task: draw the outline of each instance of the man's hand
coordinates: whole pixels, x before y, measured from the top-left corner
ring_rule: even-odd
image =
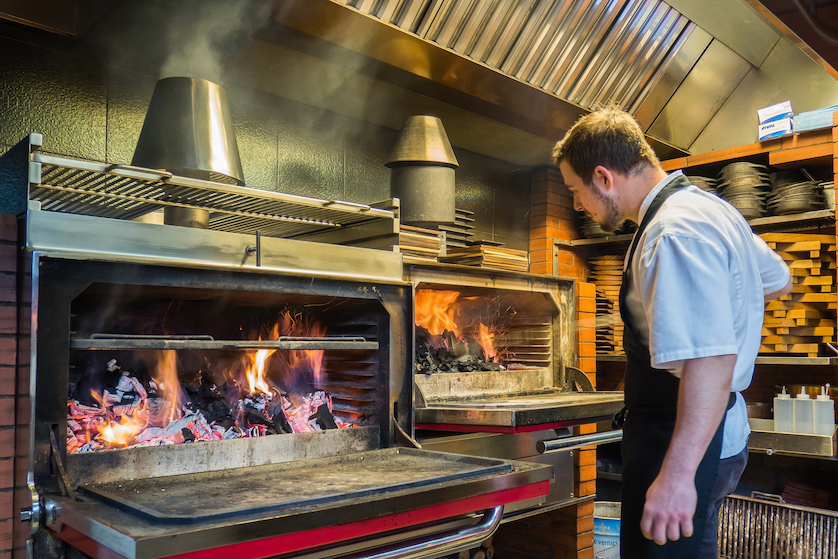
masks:
[[[678,479],[673,476],[659,475],[650,487],[646,494],[646,501],[640,525],[643,535],[648,539],[653,540],[659,545],[664,545],[668,540],[677,541],[681,536],[690,537],[693,533],[694,529],[692,520],[696,509],[697,497],[694,480],[686,478]]]

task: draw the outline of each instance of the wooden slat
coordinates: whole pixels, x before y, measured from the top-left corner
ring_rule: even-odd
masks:
[[[769,164],[773,166],[782,166],[794,163],[811,162],[821,160],[828,164],[833,158],[833,143],[828,143],[812,145],[769,153]]]

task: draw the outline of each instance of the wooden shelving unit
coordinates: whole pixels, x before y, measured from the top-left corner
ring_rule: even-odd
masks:
[[[803,168],[823,177],[830,175],[837,177],[834,173],[838,168],[838,126],[832,128],[711,152],[662,161],[663,168],[668,171],[682,170],[688,175],[698,175],[715,176],[723,166],[736,161],[747,161],[764,164],[776,170]],[[748,221],[756,233],[813,231],[835,234],[835,208],[790,215],[762,217]],[[757,365],[828,366],[838,364],[838,357],[830,356],[817,357],[777,354],[759,355]],[[619,248],[628,245],[632,238],[631,234],[574,240],[564,244],[576,247],[583,247],[597,251]],[[625,361],[625,355],[597,354],[597,360],[603,362],[616,362]],[[838,304],[838,296],[834,303]]]

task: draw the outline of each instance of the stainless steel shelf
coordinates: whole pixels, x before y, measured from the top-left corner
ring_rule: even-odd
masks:
[[[393,223],[397,216],[393,211],[350,202],[311,198],[176,176],[164,171],[92,162],[47,155],[37,152],[31,155],[29,199],[40,202],[43,210],[131,220],[166,207],[209,210],[209,229],[254,235],[258,231],[265,236],[297,238],[326,231],[334,231],[381,222]]]
[[[286,350],[377,350],[380,343],[359,337],[280,337],[274,341],[246,340],[216,340],[209,336],[144,336],[95,334],[88,338],[73,338],[70,342],[70,349],[99,350],[130,350],[143,349],[166,350],[254,350],[263,349]]]
[[[811,366],[816,365],[833,365],[838,364],[838,357],[809,357],[778,355],[761,355],[756,358],[755,364],[760,365],[807,365]],[[626,362],[626,355],[596,355],[597,361],[608,362]]]

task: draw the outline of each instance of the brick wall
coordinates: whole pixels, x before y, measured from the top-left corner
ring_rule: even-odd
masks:
[[[18,344],[17,309],[17,249],[18,227],[16,216],[9,214],[0,214],[0,557],[12,557],[14,549],[20,545],[15,539],[15,531],[19,524],[13,501],[17,482],[15,474],[16,396],[18,389],[16,379]]]
[[[560,172],[554,168],[543,168],[532,175],[531,190],[530,245],[530,269],[532,273],[553,274],[556,260],[558,275],[580,279],[576,284],[577,358],[576,366],[588,375],[596,387],[595,330],[595,286],[584,281],[587,275],[586,255],[583,249],[560,246],[554,255],[554,239],[571,240],[578,237],[578,227],[570,193],[562,182]],[[493,542],[497,559],[593,559],[593,500],[581,504],[567,507],[503,525],[498,531]],[[596,449],[590,448],[573,451],[576,475],[573,494],[577,497],[592,496],[596,489]],[[595,432],[595,425],[584,425],[574,428],[575,435]]]

